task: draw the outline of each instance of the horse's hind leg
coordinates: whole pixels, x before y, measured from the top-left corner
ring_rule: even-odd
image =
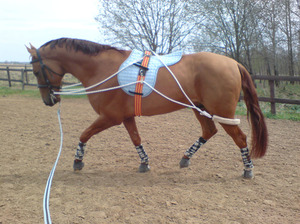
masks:
[[[195,153],[197,152],[200,147],[208,141],[211,137],[217,133],[217,129],[213,121],[210,119],[201,115],[200,115],[198,111],[194,110],[194,112],[196,116],[202,127],[202,136],[185,152],[180,162],[180,166],[181,168],[188,167],[190,163],[190,160]]]
[[[108,128],[118,124],[112,120],[102,115],[103,116],[100,116],[83,132],[80,137],[80,141],[77,148],[75,155],[75,159],[74,162],[73,167],[75,171],[80,170],[84,167],[84,163],[82,162],[84,155],[86,144],[89,139],[94,135]]]
[[[232,138],[236,144],[240,149],[244,166],[244,172],[243,176],[246,178],[253,178],[253,166],[254,168],[252,161],[250,157],[249,150],[247,144],[247,140],[246,136],[242,131],[237,125],[231,125],[221,124],[222,126],[225,130]]]
[[[139,168],[139,172],[146,172],[150,170],[149,164],[149,160],[148,156],[145,151],[144,152],[143,146],[141,143],[141,139],[137,129],[137,128],[134,116],[130,118],[126,119],[123,121],[124,125],[127,130],[134,145],[136,149],[141,160],[141,163]]]

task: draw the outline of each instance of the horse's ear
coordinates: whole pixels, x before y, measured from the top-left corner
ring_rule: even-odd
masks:
[[[31,53],[31,49],[27,47],[29,46],[25,45],[26,48],[29,53]]]
[[[36,56],[36,49],[30,42],[30,48],[25,45],[25,46],[27,49],[27,50],[31,55],[32,56]]]
[[[36,50],[36,48],[30,43],[29,43],[32,50]]]

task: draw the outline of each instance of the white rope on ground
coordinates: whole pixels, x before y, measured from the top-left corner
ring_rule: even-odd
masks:
[[[60,129],[60,135],[61,137],[60,142],[60,146],[58,154],[55,162],[51,171],[49,175],[45,189],[43,203],[44,221],[45,224],[52,224],[49,208],[49,203],[50,193],[52,182],[52,181],[56,167],[60,157],[62,149],[63,141],[63,133],[60,115],[60,110],[61,104],[59,104],[59,107],[57,112],[59,125]]]

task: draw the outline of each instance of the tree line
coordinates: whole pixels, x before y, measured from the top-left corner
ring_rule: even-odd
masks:
[[[96,18],[100,26],[100,32],[105,35],[109,42],[117,46],[143,50],[149,49],[161,54],[169,53],[181,49],[188,53],[202,51],[210,51],[228,56],[245,65],[252,75],[277,75],[300,76],[300,4],[299,0],[198,0],[112,0],[108,1],[100,0],[99,14]]]

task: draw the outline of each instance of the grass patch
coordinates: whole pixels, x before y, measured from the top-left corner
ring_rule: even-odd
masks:
[[[7,96],[15,95],[20,96],[31,97],[40,98],[41,96],[39,91],[40,90],[34,87],[29,89],[23,90],[19,88],[7,87],[0,86],[0,96],[4,97]],[[62,95],[61,97],[62,99],[67,98],[87,98],[87,96],[85,95]]]
[[[271,110],[270,103],[264,102],[260,102],[260,107],[265,117],[272,119],[280,119],[296,121],[300,121],[300,105],[294,105],[280,104],[276,104],[276,115],[275,115],[270,112]],[[242,101],[238,103],[236,110],[236,114],[239,115],[247,115],[247,111],[245,103]]]
[[[259,102],[262,111],[265,117],[272,119],[283,119],[287,120],[300,121],[300,105],[282,104],[276,102],[276,115],[271,113],[271,104],[267,102]],[[300,99],[300,84],[295,84],[293,85],[289,83],[285,82],[281,82],[279,85],[275,87],[275,97],[285,99]],[[270,97],[270,92],[268,83],[263,81],[262,82],[256,81],[257,90],[257,94],[261,97]],[[245,103],[242,101],[238,103],[236,110],[236,114],[241,115],[246,115],[247,111]]]
[[[0,86],[0,96],[4,97],[6,96],[15,95],[31,97],[36,97],[36,98],[40,97],[40,94],[38,89],[33,89],[23,90],[19,88],[6,87]]]

